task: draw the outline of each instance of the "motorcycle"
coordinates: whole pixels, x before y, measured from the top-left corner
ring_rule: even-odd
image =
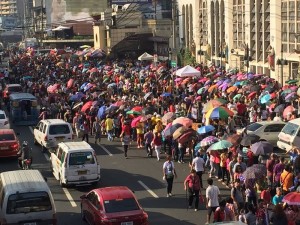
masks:
[[[31,169],[31,159],[24,159],[22,162],[22,168],[23,170],[27,170]]]

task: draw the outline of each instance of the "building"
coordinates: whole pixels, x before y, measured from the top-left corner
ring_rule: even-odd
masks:
[[[266,74],[282,82],[291,78],[299,78],[300,44],[300,35],[296,35],[300,32],[300,0],[253,0],[249,1],[245,0],[178,0],[179,13],[182,15],[179,19],[180,26],[180,44],[183,48],[187,48],[191,49],[196,58],[197,62],[202,62],[208,64],[212,62],[218,65],[226,66],[226,68],[237,68],[244,71],[251,71],[257,73]]]
[[[17,7],[17,0],[1,0],[0,3],[0,17],[7,16],[17,17],[17,12],[18,14]]]

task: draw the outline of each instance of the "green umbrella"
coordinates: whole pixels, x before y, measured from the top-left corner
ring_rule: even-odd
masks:
[[[288,84],[294,84],[298,82],[298,80],[289,80],[285,82]]]
[[[284,90],[281,94],[281,95],[285,95],[291,93],[293,91],[291,89],[288,89]]]
[[[247,85],[249,81],[248,80],[244,80],[240,82],[240,86],[242,86]]]
[[[234,96],[233,99],[236,100],[240,99],[242,96],[242,94],[238,94]]]
[[[141,112],[130,110],[131,111],[127,111],[126,114],[140,115],[141,115]]]
[[[220,150],[230,148],[233,144],[231,142],[224,140],[220,140],[222,141],[219,141],[211,145],[208,149],[208,151],[213,150]]]
[[[198,93],[199,95],[203,93],[207,90],[207,87],[203,87],[201,88],[197,91],[197,95]]]

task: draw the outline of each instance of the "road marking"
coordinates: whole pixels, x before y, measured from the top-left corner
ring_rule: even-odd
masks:
[[[142,187],[146,189],[146,191],[150,194],[155,198],[159,198],[150,188],[141,181],[139,180],[138,182]]]
[[[109,156],[113,156],[113,154],[109,152],[107,148],[104,146],[100,144],[99,145]]]
[[[71,195],[67,188],[62,188],[64,192],[72,207],[77,207],[77,205]]]
[[[43,153],[44,156],[47,161],[50,161],[50,159],[47,153]],[[32,134],[33,134],[33,129],[30,125],[29,128],[29,129]]]

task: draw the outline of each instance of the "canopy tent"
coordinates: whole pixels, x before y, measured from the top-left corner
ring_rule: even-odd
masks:
[[[138,60],[142,61],[145,60],[153,60],[154,58],[154,57],[146,52],[144,53],[140,56],[139,55]]]
[[[196,69],[188,65],[176,71],[176,75],[180,77],[193,77],[200,76],[200,71],[199,71]]]
[[[71,28],[69,27],[67,27],[59,25],[59,26],[51,30],[54,31],[58,31],[67,30]]]

